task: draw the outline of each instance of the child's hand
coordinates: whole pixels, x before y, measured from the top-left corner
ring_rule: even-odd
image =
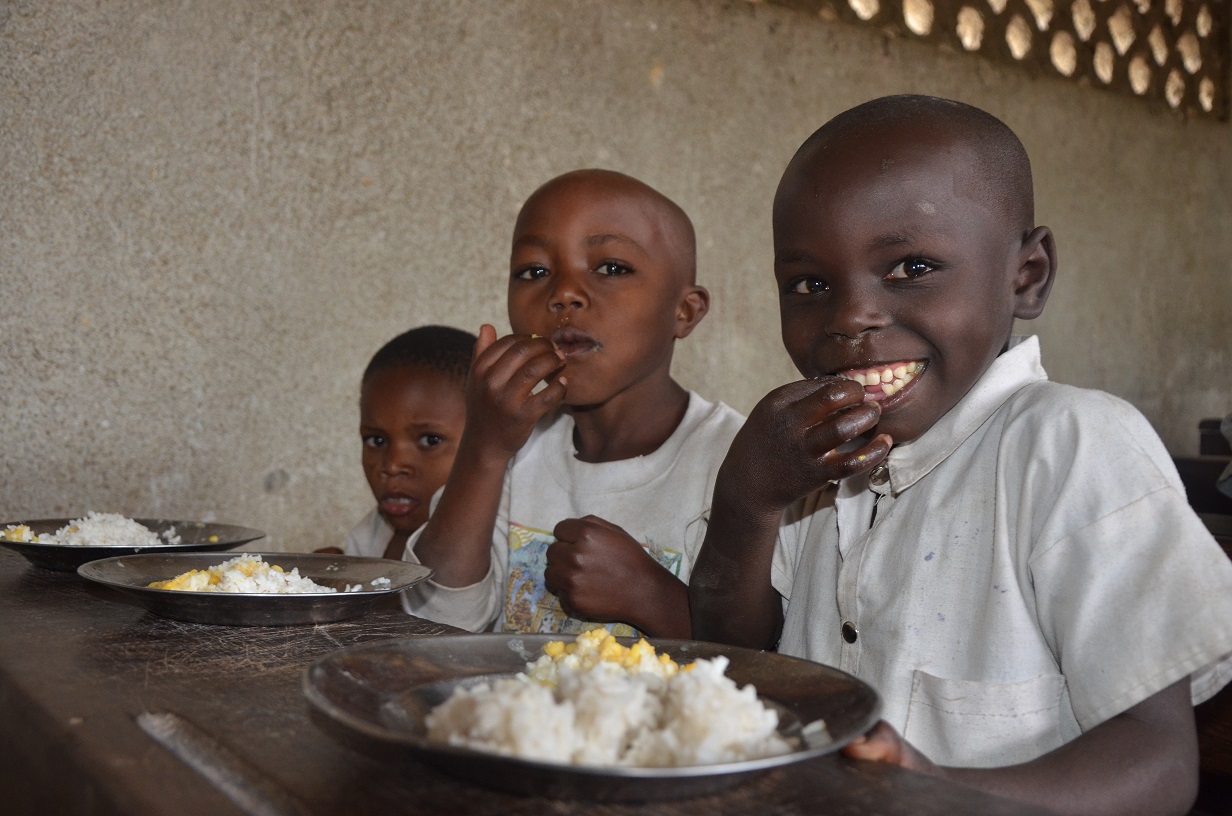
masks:
[[[893,727],[883,721],[879,721],[867,734],[857,738],[842,749],[842,755],[852,759],[860,759],[888,763],[926,774],[939,775],[938,767],[901,737]]]
[[[511,334],[497,340],[494,327],[484,324],[479,332],[467,385],[467,418],[464,437],[481,445],[480,449],[511,458],[525,444],[537,422],[560,403],[565,393],[566,381],[560,374],[563,368],[563,358],[547,338]],[[539,383],[545,381],[547,386],[537,390]]]
[[[853,381],[835,376],[786,384],[771,392],[759,402],[734,440],[723,466],[726,476],[739,484],[742,491],[760,506],[779,509],[835,480],[843,479],[869,469],[885,458],[892,444],[890,436],[883,434],[849,452],[840,453],[835,449],[873,428],[880,419],[880,406],[874,402],[864,402],[864,388]]]
[[[585,620],[630,622],[630,611],[637,603],[638,595],[651,589],[660,574],[675,578],[649,555],[639,542],[618,526],[595,516],[562,520],[553,530],[556,540],[546,552],[545,587],[558,597],[567,614]]]

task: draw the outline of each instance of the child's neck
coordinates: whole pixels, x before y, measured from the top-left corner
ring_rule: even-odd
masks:
[[[688,410],[689,393],[673,380],[669,380],[666,387],[659,389],[653,394],[627,392],[599,406],[572,407],[571,412],[575,422],[573,441],[579,460],[594,463],[624,460],[653,453],[673,434]]]

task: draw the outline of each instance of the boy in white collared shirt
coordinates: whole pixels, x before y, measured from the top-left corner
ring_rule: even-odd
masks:
[[[772,391],[749,416],[718,476],[709,531],[696,562],[690,589],[695,637],[778,649],[838,666],[870,682],[884,698],[883,723],[845,750],[849,756],[890,762],[1073,814],[1184,812],[1196,795],[1197,761],[1192,704],[1210,697],[1232,678],[1232,566],[1189,507],[1170,457],[1143,416],[1109,394],[1047,382],[1036,341],[1011,338],[1014,318],[1036,318],[1044,307],[1057,266],[1052,232],[1033,225],[1030,166],[1020,142],[1002,122],[970,106],[926,97],[889,97],[860,106],[832,120],[806,141],[787,168],[774,203],[775,250],[785,346],[806,380]]]

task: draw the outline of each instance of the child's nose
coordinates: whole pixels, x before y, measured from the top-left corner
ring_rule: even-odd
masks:
[[[386,475],[412,474],[416,466],[416,457],[413,446],[392,444],[388,447],[384,468]]]
[[[870,293],[860,290],[835,290],[832,295],[832,305],[825,329],[827,334],[834,337],[855,339],[869,331],[885,327],[889,322],[889,316],[876,297]]]
[[[583,276],[568,272],[562,272],[556,276],[549,300],[549,307],[554,312],[558,312],[568,308],[580,308],[588,303],[588,295],[584,283]]]

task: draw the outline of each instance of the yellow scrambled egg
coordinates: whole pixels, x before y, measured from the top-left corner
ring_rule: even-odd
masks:
[[[203,570],[191,570],[170,579],[149,583],[148,588],[168,590],[203,591],[210,586],[215,586],[221,583],[223,570],[216,567]],[[228,567],[241,573],[247,577],[251,577],[255,572],[268,570],[283,573],[283,569],[276,565],[268,565],[260,561],[243,561]]]
[[[550,686],[555,686],[561,667],[573,670],[588,670],[602,664],[618,668],[629,675],[652,674],[667,679],[681,671],[688,672],[695,667],[691,663],[682,667],[666,654],[657,654],[653,646],[642,638],[628,647],[620,643],[605,629],[599,628],[579,634],[573,642],[549,641],[543,648],[543,655],[528,666],[527,674],[533,679]]]

